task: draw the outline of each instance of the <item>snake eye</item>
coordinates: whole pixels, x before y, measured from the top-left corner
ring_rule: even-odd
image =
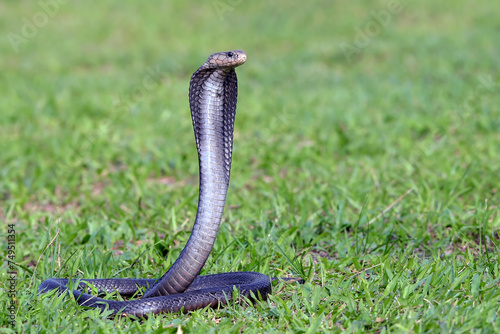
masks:
[[[227,53],[228,57],[232,57],[233,55],[233,53],[231,52],[229,52]]]

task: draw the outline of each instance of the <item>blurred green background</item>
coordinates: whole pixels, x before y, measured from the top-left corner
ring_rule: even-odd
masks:
[[[34,298],[37,284],[59,269],[46,252],[36,274],[30,273],[46,246],[59,229],[59,257],[82,248],[117,251],[117,266],[142,254],[136,248],[158,234],[166,249],[174,247],[163,267],[178,254],[189,232],[196,208],[198,167],[187,96],[190,76],[212,53],[240,49],[247,53],[247,63],[238,69],[239,88],[232,175],[224,225],[215,252],[222,252],[235,239],[243,238],[255,243],[277,241],[305,258],[311,254],[328,254],[332,275],[343,256],[353,250],[374,254],[390,241],[397,253],[407,251],[423,260],[450,246],[497,250],[499,218],[497,209],[500,178],[500,88],[499,61],[500,5],[492,1],[319,1],[307,3],[296,1],[154,1],[140,2],[109,0],[98,2],[44,0],[0,2],[0,212],[5,223],[14,222],[18,231],[16,261],[25,267],[18,273],[23,285],[35,277],[28,293]],[[205,272],[259,268],[274,276],[278,267],[292,273],[286,261],[272,267],[279,253],[258,264],[237,264],[212,262]],[[137,269],[123,276],[157,276],[163,268]],[[82,272],[98,277],[109,277],[117,272],[104,268]],[[394,320],[370,326],[374,331],[398,322]],[[380,215],[390,204],[406,193],[394,207]],[[351,317],[344,315],[344,327],[349,329]],[[319,324],[331,329],[333,318]],[[77,273],[60,271],[61,277]],[[432,316],[421,324],[433,324]],[[125,239],[123,248],[116,244]]]
[[[301,166],[334,171],[351,163],[358,165],[365,159],[374,168],[387,167],[378,172],[381,183],[392,181],[391,171],[398,170],[404,181],[413,168],[424,167],[422,172],[441,172],[449,176],[453,166],[475,163],[477,169],[498,170],[498,120],[495,108],[498,96],[498,46],[495,40],[497,7],[488,2],[399,2],[398,13],[392,14],[386,2],[319,2],[311,6],[300,6],[298,2],[210,2],[202,5],[167,1],[151,1],[147,3],[105,1],[96,6],[69,0],[50,11],[39,4],[23,1],[2,3],[2,45],[3,63],[1,89],[2,177],[4,196],[27,200],[28,194],[42,200],[53,194],[57,186],[69,190],[78,184],[82,172],[90,177],[116,164],[171,173],[172,166],[176,167],[174,172],[195,174],[196,166],[187,96],[190,75],[211,53],[240,48],[248,53],[248,63],[239,70],[240,94],[236,130],[234,180],[237,184],[250,166],[254,171],[262,167],[295,169],[298,174]],[[390,13],[387,24],[374,29],[375,16]],[[324,180],[334,185],[346,177],[341,170]],[[58,171],[64,166],[74,167],[65,175],[71,183],[60,181]],[[27,20],[34,25],[35,34],[28,27]],[[483,89],[483,81],[494,83]]]

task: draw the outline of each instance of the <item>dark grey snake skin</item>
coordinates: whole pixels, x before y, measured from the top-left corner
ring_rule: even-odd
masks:
[[[213,54],[192,76],[189,91],[189,99],[199,161],[200,178],[198,211],[191,235],[179,257],[167,272],[159,279],[80,279],[78,287],[75,280],[59,279],[53,278],[45,280],[39,287],[39,293],[57,289],[62,293],[73,288],[72,292],[79,305],[112,310],[114,314],[129,315],[140,317],[165,312],[189,311],[209,306],[216,307],[231,300],[233,288],[239,289],[242,295],[266,298],[271,289],[271,279],[263,274],[252,272],[240,272],[198,276],[204,265],[211,251],[216,238],[224,209],[230,176],[233,141],[233,133],[238,89],[235,68],[246,62],[246,54],[241,50]],[[128,301],[115,301],[102,299],[90,294],[89,285],[95,287],[101,294],[116,291],[125,296],[132,296],[142,287],[147,288],[141,299]]]

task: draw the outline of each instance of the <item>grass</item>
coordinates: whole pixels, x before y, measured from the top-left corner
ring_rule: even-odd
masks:
[[[8,321],[8,298],[0,298],[0,332],[120,332],[201,332],[316,333],[320,332],[381,333],[487,333],[500,331],[499,249],[500,119],[498,20],[500,6],[493,2],[441,1],[402,1],[393,13],[387,2],[346,1],[317,3],[216,1],[208,3],[151,1],[138,3],[111,0],[98,3],[72,1],[58,6],[44,24],[40,13],[37,32],[23,35],[23,26],[44,8],[37,2],[9,1],[0,5],[0,48],[3,62],[0,77],[0,150],[1,246],[4,263],[0,274],[2,295],[8,290],[7,245],[8,224],[15,224],[16,316],[14,327]],[[54,295],[37,295],[37,286],[48,277],[159,277],[177,257],[189,235],[197,204],[197,162],[187,97],[190,76],[212,52],[245,49],[249,62],[237,70],[240,86],[231,184],[223,223],[212,254],[202,273],[253,270],[274,276],[302,276],[307,283],[276,286],[270,300],[251,306],[242,301],[217,310],[199,310],[186,315],[166,314],[142,320],[111,319]],[[26,39],[14,51],[11,32]]]

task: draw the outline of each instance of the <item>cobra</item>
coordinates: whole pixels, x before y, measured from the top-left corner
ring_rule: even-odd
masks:
[[[208,59],[191,77],[189,91],[189,100],[199,162],[199,196],[197,214],[191,234],[181,254],[167,272],[160,279],[88,279],[74,280],[51,278],[44,281],[39,287],[39,292],[45,292],[56,289],[62,293],[70,290],[78,304],[103,310],[110,309],[113,314],[130,315],[142,317],[163,312],[186,312],[208,306],[214,307],[231,301],[233,289],[238,289],[240,294],[251,298],[258,297],[266,299],[271,290],[271,278],[263,274],[254,272],[237,272],[198,276],[212,250],[220,225],[225,204],[230,177],[233,145],[233,135],[238,89],[235,68],[245,63],[247,56],[243,51],[237,50],[212,54]],[[133,296],[141,289],[146,289],[141,299],[122,301],[106,300],[90,294],[90,285],[98,290],[99,294],[117,292],[123,296]],[[69,289],[72,284],[76,286],[73,290]]]

